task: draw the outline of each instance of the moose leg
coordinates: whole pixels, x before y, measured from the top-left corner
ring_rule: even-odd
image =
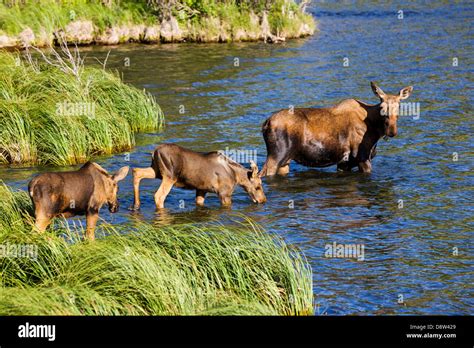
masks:
[[[231,195],[223,195],[219,194],[219,196],[222,208],[223,207],[230,207],[232,204],[232,200]]]
[[[337,163],[337,170],[340,171],[350,171],[352,167],[350,165],[351,155],[351,151],[350,146],[347,140],[347,138],[343,138],[341,144],[343,151],[341,160]]]
[[[377,144],[375,144],[372,148],[370,154],[370,158],[371,160],[376,156],[377,150],[376,151]]]
[[[86,214],[86,239],[90,240],[91,241],[95,240],[95,229],[98,218],[99,217],[98,212],[94,211],[91,211]]]
[[[155,198],[155,202],[157,209],[165,208],[164,207],[164,202],[167,196],[176,182],[176,180],[165,176],[163,176],[162,182],[159,188],[156,192],[154,198]]]
[[[291,164],[288,162],[282,166],[277,170],[277,174],[283,176],[288,174],[290,170],[289,165]]]
[[[348,162],[341,162],[343,163],[339,162],[341,163],[337,163],[337,171],[351,171],[351,168]]]
[[[225,185],[221,187],[217,193],[222,207],[230,207],[232,204],[232,196],[234,189],[232,186]]]
[[[204,204],[206,192],[201,190],[196,190],[196,205],[201,206],[205,205]]]
[[[371,173],[372,166],[370,160],[364,160],[366,161],[359,162],[358,167],[359,167],[359,171],[365,173]]]
[[[259,175],[261,177],[268,176],[272,176],[278,173],[280,175],[286,175],[289,171],[289,164],[291,160],[286,154],[282,154],[282,155],[278,157],[270,155],[269,154]]]
[[[358,165],[354,157],[350,156],[349,160],[347,161],[337,163],[337,171],[345,171],[349,172],[355,167]]]
[[[141,205],[139,194],[139,188],[140,182],[143,178],[152,179],[156,178],[155,170],[151,167],[148,168],[133,168],[133,176],[134,198],[134,203],[132,207],[129,209],[134,210],[139,210],[140,208],[140,203]]]
[[[280,167],[288,165],[291,160],[290,154],[291,152],[291,146],[292,142],[289,135],[286,130],[280,128],[277,121],[276,123],[270,118],[262,125],[262,131],[267,151],[267,158],[263,167],[259,175],[261,177],[268,176],[272,176],[278,173]],[[288,172],[288,168],[284,168],[281,172],[283,176]]]
[[[271,176],[276,174],[278,169],[278,161],[274,158],[269,156],[266,160],[259,175],[261,177],[267,176]]]

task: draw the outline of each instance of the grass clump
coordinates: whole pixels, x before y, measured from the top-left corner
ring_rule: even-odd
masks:
[[[311,270],[306,260],[299,252],[282,241],[266,233],[250,221],[228,227],[218,224],[194,225],[188,224],[160,227],[140,222],[133,226],[121,226],[117,228],[101,225],[107,236],[94,242],[79,242],[76,232],[56,225],[54,233],[35,234],[31,232],[30,206],[25,192],[12,192],[5,186],[0,186],[0,245],[33,245],[36,249],[36,258],[20,257],[0,257],[0,315],[308,315],[313,313]]]
[[[163,120],[163,115],[155,100],[150,94],[123,83],[117,75],[98,68],[78,66],[70,70],[66,69],[65,60],[51,64],[27,61],[16,54],[2,52],[0,56],[0,164],[31,164],[70,165],[83,162],[95,155],[110,154],[131,149],[135,141],[134,132],[160,130]]]

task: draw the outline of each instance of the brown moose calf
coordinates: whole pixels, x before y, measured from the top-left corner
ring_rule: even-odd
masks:
[[[87,162],[78,171],[45,173],[39,175],[30,182],[28,188],[29,194],[33,203],[35,214],[35,226],[41,233],[47,228],[53,218],[59,216],[68,218],[77,215],[86,215],[87,226],[86,231],[86,239],[95,240],[94,232],[100,209],[107,202],[111,213],[118,212],[119,206],[117,197],[118,189],[118,182],[126,177],[130,167],[122,167],[115,175],[109,175],[105,169],[95,163]]]
[[[231,160],[219,152],[200,153],[189,150],[174,144],[162,144],[155,149],[152,155],[151,168],[133,168],[134,204],[130,209],[135,210],[140,209],[139,187],[141,179],[147,178],[152,179],[157,178],[162,180],[161,184],[154,197],[157,209],[164,208],[164,202],[172,187],[174,186],[192,190],[196,190],[196,205],[203,205],[206,193],[210,192],[217,193],[222,206],[231,206],[231,197],[236,185],[243,187],[254,203],[264,203],[266,199],[262,186],[261,180],[258,176],[258,169],[255,163],[251,161],[251,171],[238,163]]]

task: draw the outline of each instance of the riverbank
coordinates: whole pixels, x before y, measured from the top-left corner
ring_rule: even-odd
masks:
[[[275,42],[312,35],[317,28],[314,18],[305,12],[306,0],[298,4],[292,0],[276,0],[267,5],[252,1],[217,0],[199,1],[172,0],[167,7],[162,1],[95,1],[89,2],[44,0],[39,7],[37,2],[9,0],[0,5],[0,48],[17,48],[29,46],[44,47],[54,45],[59,36],[64,36],[67,42],[83,45],[97,44],[104,45],[113,45],[129,42],[154,43],[183,42],[221,42],[258,41]]]
[[[0,315],[313,315],[311,268],[300,252],[285,244],[281,239],[273,237],[249,221],[233,227],[225,227],[219,224],[189,224],[161,227],[142,222],[114,227],[103,222],[97,230],[106,236],[93,242],[81,242],[82,228],[68,229],[61,220],[57,220],[52,231],[41,234],[31,232],[31,202],[25,191],[13,192],[0,181]]]
[[[149,93],[123,83],[117,73],[109,72],[99,68],[85,67],[78,53],[69,51],[67,47],[63,47],[63,52],[37,59],[22,57],[18,54],[0,53],[0,139],[0,164],[57,165],[71,165],[85,162],[93,156],[110,154],[130,150],[135,144],[134,132],[156,131],[161,129],[164,117],[160,107]]]

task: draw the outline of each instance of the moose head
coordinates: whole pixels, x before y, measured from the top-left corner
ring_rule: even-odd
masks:
[[[389,137],[393,137],[397,135],[397,122],[399,113],[400,101],[408,98],[413,90],[412,86],[404,87],[406,88],[401,89],[398,95],[387,94],[379,87],[373,82],[371,82],[371,86],[374,93],[376,95],[381,99],[380,108],[380,114],[384,119],[384,135]]]

